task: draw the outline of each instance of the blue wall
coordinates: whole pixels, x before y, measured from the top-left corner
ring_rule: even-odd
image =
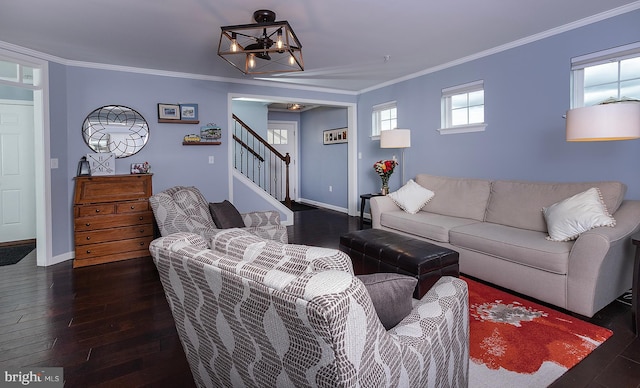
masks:
[[[398,110],[398,127],[412,129],[412,147],[406,150],[405,180],[423,173],[470,177],[554,181],[620,180],[628,185],[627,198],[640,198],[640,183],[636,167],[640,161],[640,141],[584,143],[569,143],[565,141],[565,121],[563,117],[570,104],[570,59],[574,57],[622,45],[640,41],[640,10],[629,13],[473,61],[360,95],[358,102],[359,148],[363,155],[359,168],[360,192],[374,192],[379,186],[379,179],[370,166],[377,160],[389,158],[399,150],[381,150],[378,142],[370,139],[371,116],[372,106],[396,99]],[[436,131],[440,126],[440,99],[441,89],[481,79],[485,82],[485,120],[488,125],[485,132],[441,135]],[[394,173],[390,182],[391,190],[399,186],[400,174]]]
[[[399,150],[379,149],[379,141],[370,139],[372,105],[395,100],[398,107],[398,127],[412,129],[412,147],[406,150],[405,178],[410,178],[420,172],[471,177],[562,181],[619,180],[629,185],[628,198],[640,198],[640,182],[636,168],[640,161],[640,141],[597,143],[567,143],[564,139],[564,114],[569,106],[570,58],[640,40],[640,10],[625,14],[470,62],[359,95],[279,88],[260,84],[240,84],[72,67],[53,63],[49,65],[50,100],[51,157],[59,159],[60,168],[52,170],[53,248],[54,256],[73,251],[71,208],[77,161],[90,151],[82,139],[80,129],[85,116],[94,109],[107,104],[127,105],[141,113],[149,123],[151,131],[149,142],[139,154],[117,161],[117,173],[128,173],[130,163],[149,161],[154,172],[154,193],[177,184],[198,186],[212,202],[228,198],[229,168],[228,95],[266,96],[340,103],[357,103],[359,167],[358,172],[358,193],[379,191],[380,180],[371,167],[375,161],[399,155]],[[322,145],[322,130],[346,126],[346,110],[300,113],[301,197],[339,207],[347,207],[346,189],[347,179],[346,145]],[[440,125],[440,96],[442,88],[484,79],[487,130],[479,133],[440,135],[436,130]],[[199,130],[199,125],[157,124],[157,103],[179,103],[198,103],[201,123],[215,122],[223,128],[222,146],[182,147],[182,136]],[[234,200],[244,204],[252,204],[252,192],[246,190],[234,195]],[[400,185],[400,173],[394,173],[389,184],[393,190]],[[208,164],[208,155],[215,156],[215,164]],[[333,193],[328,192],[328,185],[333,185]],[[243,205],[243,211],[253,210]]]
[[[348,207],[347,184],[348,163],[347,156],[347,143],[323,145],[323,131],[326,130],[347,127],[347,108],[339,108],[323,107],[303,112],[301,116],[300,156],[300,188],[301,198],[346,209]],[[332,192],[329,191],[329,186],[332,186]]]
[[[73,219],[72,214],[73,186],[78,162],[82,156],[92,152],[85,143],[81,135],[81,126],[87,114],[104,105],[115,104],[129,106],[143,115],[150,126],[150,135],[148,143],[137,155],[116,160],[116,174],[128,174],[131,163],[150,162],[153,173],[153,191],[158,192],[174,185],[197,186],[208,200],[215,203],[229,197],[230,168],[229,159],[229,118],[228,95],[268,95],[276,97],[317,99],[322,101],[355,102],[355,95],[295,90],[255,85],[231,84],[220,82],[67,66],[49,63],[50,93],[50,156],[59,160],[59,168],[51,171],[51,195],[53,225],[53,256],[63,255],[73,250]],[[200,125],[188,124],[162,124],[157,122],[157,103],[199,103],[199,119],[201,124],[213,122],[222,127],[222,146],[182,146],[183,135],[198,132]],[[256,200],[255,194],[248,189],[234,193],[234,200],[241,204],[242,211],[266,210],[264,202]],[[208,164],[209,156],[214,156],[215,164]]]

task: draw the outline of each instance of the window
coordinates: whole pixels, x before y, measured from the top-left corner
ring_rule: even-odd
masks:
[[[468,132],[483,131],[486,126],[484,122],[484,85],[482,80],[448,88],[442,90],[442,107],[441,124],[442,126],[440,130],[441,134],[450,133],[461,133]]]
[[[621,99],[625,98],[640,99],[640,42],[633,44],[602,51],[571,59],[572,102],[570,107],[575,108],[594,105],[608,99]]]
[[[33,85],[34,68],[23,65],[17,63],[0,60],[0,79],[2,80],[24,84]]]
[[[381,131],[393,129],[397,127],[397,113],[396,102],[394,101],[383,104],[377,105],[373,107],[372,118],[372,137],[376,137],[379,136]]]
[[[284,145],[288,144],[288,129],[268,129],[267,134],[267,140],[268,144],[275,145]]]

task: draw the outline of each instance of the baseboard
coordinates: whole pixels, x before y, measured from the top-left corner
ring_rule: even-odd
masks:
[[[340,207],[333,205],[320,202],[307,199],[303,198],[301,198],[297,200],[296,201],[301,203],[331,210],[343,213],[348,214],[348,209],[346,208]]]
[[[72,260],[75,256],[75,252],[71,251],[63,254],[54,256],[49,260],[48,259],[46,265],[44,266],[49,266],[61,263],[68,260]]]

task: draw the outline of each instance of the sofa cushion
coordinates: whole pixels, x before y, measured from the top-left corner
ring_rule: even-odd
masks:
[[[415,287],[417,283],[417,279],[409,276],[392,273],[376,273],[367,275],[358,275],[356,276],[365,286],[378,316],[384,327],[388,330],[395,326],[412,311],[412,298]]]
[[[454,217],[421,211],[415,214],[409,214],[400,210],[396,210],[382,213],[380,221],[381,226],[440,242],[449,242],[449,232],[452,228],[479,222],[473,219]]]
[[[511,227],[498,224],[484,222],[461,226],[451,230],[450,235],[450,243],[455,246],[482,253],[520,264],[556,274],[566,275],[568,271],[568,264],[569,254],[574,242],[553,242],[546,239],[546,233]]]
[[[480,221],[484,220],[485,213],[490,194],[491,182],[487,180],[460,178],[443,177],[424,174],[420,174],[416,176],[416,183],[434,192],[436,196],[421,210],[449,216],[464,218],[468,218]]]
[[[552,241],[569,241],[578,238],[580,234],[596,227],[606,226],[615,227],[615,219],[609,214],[601,196],[599,189],[595,188],[590,189],[547,207],[543,208],[543,212],[547,225],[549,236],[546,238]]]
[[[242,216],[232,203],[225,199],[223,202],[215,203],[209,203],[209,209],[213,220],[216,226],[221,229],[236,228],[241,228],[245,226]]]
[[[421,209],[433,198],[434,194],[433,192],[421,186],[410,179],[405,185],[395,192],[389,194],[389,196],[394,202],[398,206],[408,213],[413,214],[417,213]]]
[[[544,182],[503,181],[494,181],[491,186],[491,194],[487,210],[486,221],[514,227],[543,232],[547,232],[547,226],[541,209],[593,187],[599,188],[602,194],[605,205],[611,214],[617,210],[623,200],[627,186],[619,182],[550,183]]]

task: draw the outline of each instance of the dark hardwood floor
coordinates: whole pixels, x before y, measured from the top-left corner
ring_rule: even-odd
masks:
[[[0,267],[0,373],[7,368],[64,366],[65,387],[190,387],[194,385],[156,270],[150,257],[74,269],[69,261],[45,268],[36,267],[35,252],[16,265]],[[579,364],[554,383],[552,387],[640,387],[640,341],[632,334],[630,307],[615,301],[589,320],[614,331],[614,335]],[[358,228],[358,218],[327,210],[308,210],[295,213],[295,225],[289,228],[290,242],[336,248],[341,234]]]

